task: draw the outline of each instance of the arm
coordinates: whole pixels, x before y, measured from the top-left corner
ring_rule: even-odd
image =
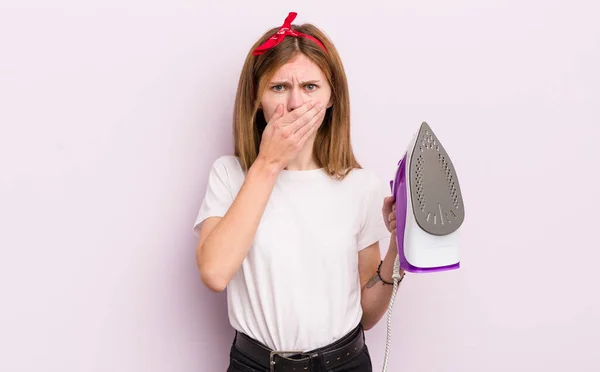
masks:
[[[201,279],[209,289],[219,292],[224,290],[241,265],[248,252],[276,180],[278,172],[277,168],[268,164],[260,159],[255,162],[249,169],[248,174],[236,198],[223,217],[212,217],[205,220],[201,228],[199,240],[196,250],[196,259]]]
[[[196,259],[201,279],[212,291],[223,291],[236,273],[247,255],[279,173],[300,151],[322,123],[327,107],[316,102],[309,101],[293,111],[285,113],[283,105],[280,104],[262,134],[258,157],[253,163],[237,196],[222,216],[207,218],[202,225],[199,242],[196,249]]]
[[[365,330],[369,330],[379,322],[387,310],[393,289],[393,285],[385,284],[378,278],[377,269],[381,260],[380,255],[379,243],[377,242],[359,252],[359,272],[361,287],[361,303],[363,311],[362,323]],[[397,255],[397,246],[395,237],[393,234],[389,246],[381,267],[381,276],[387,282],[393,282],[392,278],[394,262]],[[404,275],[401,270],[400,275]]]

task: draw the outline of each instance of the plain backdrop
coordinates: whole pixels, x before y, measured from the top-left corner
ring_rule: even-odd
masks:
[[[224,372],[233,335],[227,319],[225,293],[214,294],[202,286],[195,266],[193,224],[205,190],[209,168],[216,157],[232,152],[231,115],[238,76],[245,56],[253,42],[268,28],[280,25],[289,11],[298,11],[297,23],[311,22],[324,29],[338,47],[348,73],[351,94],[353,144],[360,161],[386,181],[391,178],[405,146],[422,121],[430,123],[457,167],[467,215],[462,230],[462,268],[455,272],[405,276],[393,313],[391,372],[600,371],[599,181],[600,99],[600,4],[581,0],[337,1],[251,1],[127,0],[53,1],[3,0],[0,7],[0,368],[4,372]],[[381,370],[386,332],[386,318],[366,334],[376,370]]]

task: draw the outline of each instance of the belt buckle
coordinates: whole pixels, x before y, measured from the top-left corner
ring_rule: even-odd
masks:
[[[279,355],[283,357],[285,357],[284,353],[285,354],[290,355],[298,354],[302,354],[304,352],[300,351],[284,351],[274,350],[270,352],[269,364],[270,368],[270,372],[275,372],[275,363],[273,359],[275,355]]]

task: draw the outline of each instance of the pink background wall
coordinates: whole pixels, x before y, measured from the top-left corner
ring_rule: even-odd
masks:
[[[393,353],[390,372],[600,371],[599,221],[600,59],[600,6],[594,1],[483,1],[479,0],[399,2],[374,0],[362,3],[305,1],[293,9],[279,1],[196,2],[179,0],[39,1],[7,0],[0,7],[0,371],[13,372],[177,372],[224,371],[232,335],[226,316],[225,295],[208,292],[200,283],[194,261],[195,238],[190,230],[205,189],[208,167],[216,157],[231,151],[230,115],[238,74],[248,47],[266,28],[280,24],[289,10],[299,11],[298,22],[308,21],[324,27],[342,54],[351,84],[354,145],[360,160],[387,181],[413,132],[424,119],[431,124],[456,163],[468,211],[463,231],[462,270],[449,273],[407,276],[399,293],[394,315]],[[376,370],[381,370],[386,319],[367,335]]]

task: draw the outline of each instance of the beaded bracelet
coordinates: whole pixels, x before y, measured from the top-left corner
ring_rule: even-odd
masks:
[[[377,270],[377,274],[379,278],[384,284],[392,285],[395,283],[391,282],[385,281],[382,277],[380,272],[383,261],[380,261],[380,263]],[[402,274],[398,282],[399,285],[402,280],[403,280],[405,273],[402,273]]]

